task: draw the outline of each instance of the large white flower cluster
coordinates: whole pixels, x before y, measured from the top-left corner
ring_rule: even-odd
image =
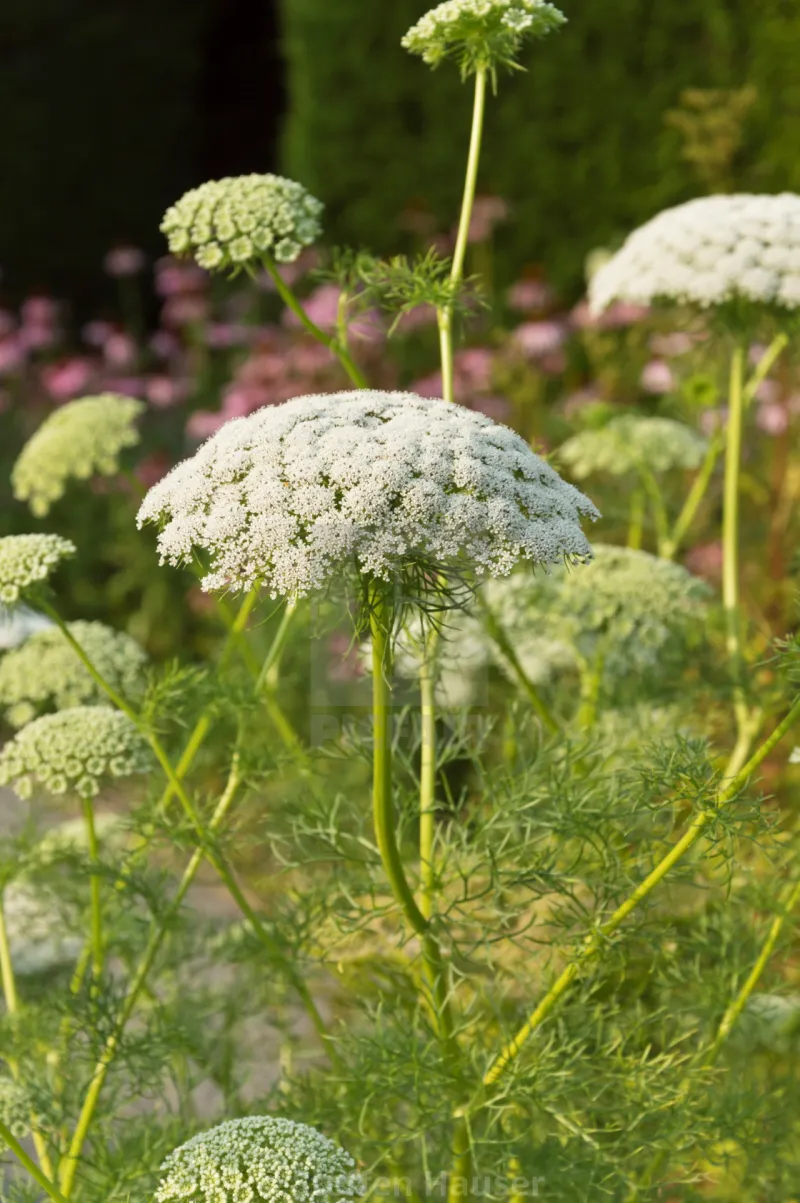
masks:
[[[739,299],[756,304],[775,304],[791,310],[800,307],[800,196],[787,193],[776,195],[723,195],[700,198],[662,212],[631,234],[619,252],[593,276],[590,285],[591,308],[599,313],[616,300],[645,304],[662,301],[696,305],[706,309]]]
[[[73,543],[56,535],[44,534],[9,535],[0,539],[0,603],[13,607],[27,592],[47,579],[62,560],[75,554],[76,549]]]
[[[199,266],[208,270],[221,270],[259,261],[267,252],[279,262],[286,263],[296,260],[302,249],[312,244],[321,234],[320,215],[325,207],[298,183],[272,174],[252,174],[207,182],[191,190],[166,211],[160,229],[167,235],[170,251],[177,255],[191,254]]]
[[[105,707],[83,706],[60,711],[37,719],[26,726],[0,751],[0,786],[10,786],[20,798],[30,798],[37,787],[54,796],[72,793],[84,798],[96,797],[104,780],[122,778],[147,770],[151,765],[146,743],[134,724],[123,714]]]
[[[529,633],[571,646],[577,660],[592,661],[602,653],[605,668],[614,675],[655,667],[664,648],[677,636],[702,619],[710,593],[709,587],[681,566],[642,551],[596,543],[592,562],[572,569],[558,568],[545,575],[520,572],[504,580],[492,582],[486,600],[514,646]]]
[[[558,460],[576,480],[582,480],[594,473],[606,473],[620,477],[643,468],[656,476],[674,469],[692,470],[700,467],[707,453],[708,443],[704,437],[690,427],[673,419],[626,414],[613,419],[602,427],[584,429],[564,442],[558,450]]]
[[[287,1119],[268,1117],[251,1117],[227,1121],[191,1139],[168,1156],[161,1167],[162,1177],[154,1198],[155,1203],[273,1203],[347,1203],[363,1194],[363,1186],[353,1158],[340,1147],[313,1128]]]
[[[67,709],[78,705],[106,705],[106,695],[97,684],[59,628],[51,627],[33,634],[19,647],[0,658],[0,705],[11,725],[19,728],[46,711]],[[132,637],[95,622],[78,621],[67,625],[68,629],[101,674],[114,688],[130,701],[138,700],[144,690],[144,669],[147,662],[146,653]]]
[[[407,394],[361,390],[328,395],[301,397],[227,423],[190,459],[178,465],[146,495],[138,516],[139,525],[151,520],[162,524],[158,542],[162,562],[184,563],[197,546],[210,557],[211,570],[202,583],[205,590],[248,589],[258,581],[274,595],[301,596],[318,589],[346,563],[368,576],[390,580],[414,563],[458,564],[479,573],[506,574],[520,558],[542,563],[590,556],[591,550],[580,526],[581,517],[598,517],[593,504],[538,457],[516,433],[460,406]]]
[[[12,484],[15,498],[27,502],[34,516],[43,517],[63,494],[69,479],[89,480],[93,475],[112,476],[118,472],[121,451],[140,442],[136,421],[145,408],[142,402],[126,396],[108,393],[75,400],[57,409],[47,417],[22,450],[12,470]]]
[[[445,0],[422,17],[402,38],[401,45],[410,52],[420,55],[425,63],[435,67],[449,54],[459,57],[464,77],[478,69],[513,61],[525,37],[542,37],[564,24],[567,18],[553,5],[543,0]]]

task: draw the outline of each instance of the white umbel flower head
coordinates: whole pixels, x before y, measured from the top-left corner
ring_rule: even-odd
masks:
[[[61,631],[55,626],[29,636],[26,642],[0,659],[0,705],[11,725],[19,728],[45,712],[89,704],[106,705],[106,697]],[[68,629],[104,678],[128,700],[137,701],[144,689],[144,669],[147,662],[146,653],[132,637],[95,622],[78,622],[68,624]]]
[[[142,402],[122,395],[108,393],[77,399],[57,409],[47,417],[22,450],[12,470],[12,485],[15,498],[27,502],[34,516],[43,517],[48,513],[53,503],[63,496],[68,481],[72,479],[87,480],[96,475],[112,476],[119,472],[120,452],[139,443],[136,421],[145,408]]]
[[[242,267],[247,264],[258,264],[267,253],[280,263],[295,261],[303,248],[311,245],[321,234],[320,215],[325,207],[298,183],[272,174],[252,174],[208,182],[188,192],[167,210],[160,227],[167,237],[170,251],[176,255],[191,255],[200,267],[211,271]]]
[[[9,535],[0,539],[0,602],[12,607],[32,589],[46,581],[62,560],[75,554],[76,549],[73,543],[56,535],[44,534]]]
[[[720,195],[701,198],[664,211],[631,234],[618,253],[592,277],[589,294],[592,309],[599,314],[615,300],[646,304],[662,302],[696,305],[705,310],[735,301],[778,306],[788,310],[800,309],[800,196],[788,193],[777,195]]]
[[[227,422],[192,458],[180,464],[147,493],[137,523],[160,522],[159,547],[162,563],[181,564],[199,547],[209,556],[211,570],[202,583],[205,590],[249,589],[258,581],[274,596],[298,597],[319,589],[347,563],[366,576],[391,581],[418,563],[465,567],[479,574],[506,574],[521,558],[544,564],[592,554],[579,520],[599,516],[591,502],[540,459],[516,433],[479,414],[440,400],[423,399],[412,394],[361,390],[300,398]]]
[[[515,58],[526,37],[542,37],[566,23],[566,17],[553,5],[543,0],[445,0],[420,19],[402,38],[401,45],[410,52],[420,55],[426,64],[437,67],[445,57],[452,56],[459,60],[463,79],[479,70],[487,68],[494,71],[498,64],[515,67]]]
[[[191,1139],[168,1156],[161,1167],[162,1177],[154,1197],[154,1203],[303,1203],[347,1203],[363,1194],[363,1187],[352,1156],[312,1127],[281,1118],[249,1117],[225,1122]]]
[[[9,786],[21,798],[29,798],[36,788],[55,796],[70,793],[85,798],[96,797],[104,780],[122,778],[147,770],[151,764],[145,739],[126,715],[105,707],[86,706],[73,708],[36,719],[21,730],[0,752],[0,786]]]
[[[691,427],[672,419],[625,414],[613,419],[602,427],[583,430],[570,438],[558,450],[558,460],[575,480],[582,480],[595,473],[606,473],[613,476],[622,476],[642,468],[657,476],[674,469],[691,470],[699,468],[708,452],[708,441]]]

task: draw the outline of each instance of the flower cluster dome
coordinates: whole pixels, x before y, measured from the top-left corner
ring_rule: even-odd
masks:
[[[616,300],[645,304],[662,301],[696,305],[705,309],[738,300],[793,309],[800,308],[800,196],[786,193],[778,195],[722,195],[699,198],[661,213],[631,234],[619,252],[592,277],[589,293],[592,310],[599,313]]]
[[[153,1203],[243,1203],[347,1203],[363,1194],[363,1187],[352,1156],[312,1127],[286,1119],[270,1117],[249,1117],[224,1122],[209,1131],[195,1136],[168,1156],[161,1167],[162,1176]]]
[[[296,260],[303,248],[312,244],[321,234],[320,215],[325,207],[298,183],[272,174],[252,174],[207,182],[191,190],[167,210],[160,228],[167,237],[170,251],[176,255],[192,255],[199,266],[208,270],[221,270],[259,262],[267,252],[282,264]]]
[[[9,786],[22,798],[29,798],[37,786],[50,795],[73,793],[86,798],[96,796],[104,779],[126,777],[146,770],[151,766],[146,741],[128,717],[107,707],[83,706],[65,710],[36,719],[21,730],[0,752],[0,786]]]
[[[77,552],[73,543],[56,535],[44,534],[8,535],[0,539],[0,603],[13,607],[27,592],[47,579],[63,559],[70,557]]]
[[[564,24],[567,18],[553,5],[545,0],[445,0],[424,15],[402,38],[401,45],[410,52],[420,55],[425,63],[435,67],[448,55],[456,55],[461,61],[462,75],[466,76],[479,68],[493,67],[498,63],[511,63],[526,36],[542,37]]]
[[[21,727],[46,711],[66,709],[81,705],[104,705],[107,698],[58,627],[50,627],[31,635],[21,646],[9,652],[0,659],[0,705],[12,727]],[[129,700],[137,700],[143,692],[147,655],[133,638],[99,623],[78,621],[68,625],[68,630],[82,647],[101,674],[116,690]]]
[[[136,421],[145,408],[142,402],[126,396],[109,393],[77,399],[62,406],[48,416],[22,450],[12,470],[12,484],[15,498],[27,502],[34,516],[43,517],[63,494],[69,479],[89,480],[93,475],[112,476],[118,472],[121,451],[140,442]]]
[[[591,502],[540,459],[516,433],[479,414],[440,400],[423,399],[412,394],[361,390],[298,398],[228,422],[190,458],[179,465],[149,491],[138,514],[138,523],[159,522],[160,561],[178,565],[198,546],[211,558],[203,589],[248,589],[258,582],[274,595],[301,596],[321,588],[332,575],[348,563],[367,576],[391,581],[418,562],[465,566],[478,573],[506,574],[520,558],[542,563],[590,556],[591,550],[580,526],[581,517],[599,516]]]
[[[584,429],[564,442],[558,450],[558,460],[576,480],[582,480],[594,473],[604,472],[615,477],[644,468],[656,476],[674,469],[693,470],[701,465],[708,451],[708,442],[703,436],[685,424],[672,419],[624,414],[611,420],[602,427]]]

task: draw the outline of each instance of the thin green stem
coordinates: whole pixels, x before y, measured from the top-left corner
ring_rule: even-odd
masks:
[[[634,550],[642,549],[643,532],[646,504],[646,494],[641,486],[635,486],[631,492],[627,544],[628,548]]]
[[[550,732],[555,733],[560,730],[559,725],[526,672],[509,638],[501,624],[484,600],[480,599],[480,605],[485,625],[488,633],[511,668],[520,686],[523,690],[536,713]]]
[[[541,1025],[579,976],[584,965],[599,955],[609,939],[652,892],[699,839],[717,816],[720,810],[738,791],[800,717],[800,695],[785,717],[740,771],[719,790],[713,804],[697,814],[680,840],[608,919],[585,939],[584,947],[567,966],[518,1032],[493,1061],[483,1078],[483,1085],[488,1088],[499,1080],[533,1034]]]
[[[744,381],[745,347],[740,344],[735,347],[731,363],[726,449],[723,528],[723,602],[726,624],[726,648],[734,689],[734,705],[738,734],[746,730],[749,712],[743,686],[742,623],[739,598],[739,485],[745,404]]]
[[[660,553],[663,558],[673,560],[694,520],[701,504],[706,494],[724,442],[722,436],[717,434],[711,440],[703,463],[695,479],[681,511],[670,533],[663,543]]]
[[[275,635],[272,644],[262,665],[256,683],[256,688],[259,692],[268,685],[274,688],[274,683],[271,679],[272,672],[278,664],[286,643],[297,609],[297,604],[296,600],[289,600],[286,605],[278,630]]]
[[[744,398],[746,408],[753,399],[758,389],[774,366],[789,343],[789,338],[785,333],[781,333],[775,338],[759,361],[744,390]]]
[[[650,470],[643,466],[639,470],[644,489],[651,503],[655,525],[657,543],[660,556],[664,547],[668,542],[670,537],[668,512],[661,491],[654,475]]]
[[[90,874],[91,940],[93,977],[97,983],[102,975],[104,961],[104,945],[101,888],[99,872],[99,849],[92,800],[88,798],[82,798],[81,802],[86,826],[89,854]]]
[[[436,886],[435,845],[436,735],[435,682],[435,652],[438,634],[434,629],[429,636],[419,674],[421,713],[420,790],[420,910],[426,920],[430,920],[433,914]]]
[[[48,1196],[56,1203],[67,1203],[66,1198],[40,1167],[33,1161],[5,1123],[0,1120],[0,1137],[15,1155],[20,1163]]]
[[[450,276],[450,284],[457,285],[462,277],[474,202],[482,140],[486,93],[486,68],[479,68],[475,76],[475,87],[470,142],[460,217]],[[454,401],[454,378],[452,332],[453,305],[437,308],[437,319],[439,334],[443,400]]]
[[[19,1003],[6,923],[4,901],[0,893],[0,976],[2,980],[3,994],[8,1014],[13,1014],[17,1011]]]
[[[335,337],[328,334],[315,324],[305,311],[297,298],[281,276],[272,258],[268,255],[264,255],[263,262],[275,285],[279,295],[286,305],[297,317],[307,332],[333,352],[352,381],[359,388],[368,388],[368,383],[345,346]]]

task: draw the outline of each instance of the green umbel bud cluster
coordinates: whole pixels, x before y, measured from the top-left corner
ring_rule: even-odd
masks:
[[[568,439],[557,451],[558,460],[575,480],[582,480],[595,473],[606,473],[613,476],[621,476],[644,469],[657,476],[674,469],[693,470],[700,467],[708,451],[708,441],[690,427],[673,419],[625,414],[613,419],[604,426],[585,430]]]
[[[75,554],[76,549],[73,543],[56,535],[45,534],[10,535],[0,539],[0,603],[13,607],[27,594],[37,586],[45,582],[62,560]]]
[[[543,0],[445,0],[420,19],[401,40],[402,46],[410,52],[420,55],[425,63],[435,68],[447,57],[457,58],[464,79],[483,68],[495,72],[497,66],[517,67],[515,59],[527,37],[542,37],[562,26],[567,19],[555,6]]]

